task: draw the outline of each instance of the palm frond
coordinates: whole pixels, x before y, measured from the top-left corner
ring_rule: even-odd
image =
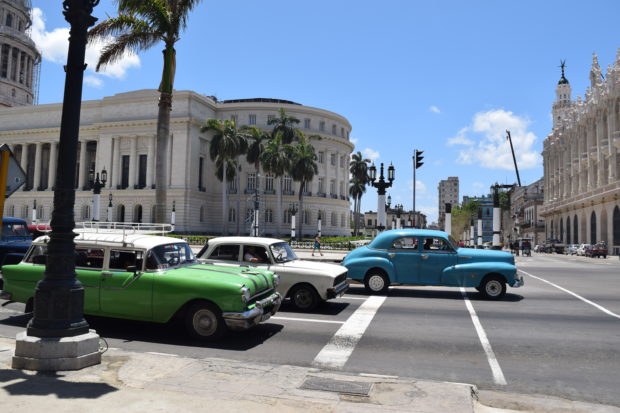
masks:
[[[115,37],[135,31],[142,33],[149,31],[153,31],[148,22],[133,15],[125,14],[118,15],[120,16],[107,19],[98,24],[88,31],[88,40],[89,44],[95,43],[110,36]]]
[[[114,62],[119,59],[128,51],[136,53],[140,50],[146,50],[158,43],[160,38],[153,34],[154,33],[136,33],[124,34],[118,37],[115,42],[109,44],[103,48],[97,64],[96,70],[99,71],[101,67]]]

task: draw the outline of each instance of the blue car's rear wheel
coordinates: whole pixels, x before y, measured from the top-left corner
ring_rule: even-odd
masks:
[[[366,275],[364,282],[367,291],[372,294],[382,294],[386,293],[390,284],[389,278],[387,276],[382,270],[374,269],[369,271]]]

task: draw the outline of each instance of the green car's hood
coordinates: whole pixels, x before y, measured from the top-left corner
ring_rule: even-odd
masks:
[[[244,285],[251,290],[252,295],[267,289],[273,288],[273,273],[269,271],[255,268],[227,266],[212,265],[204,264],[198,264],[177,268],[176,271],[182,272],[184,277],[201,278],[212,283],[219,283],[231,285],[237,285],[239,288]],[[180,275],[180,272],[175,275]]]

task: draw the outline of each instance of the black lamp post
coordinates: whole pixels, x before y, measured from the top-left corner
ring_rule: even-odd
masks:
[[[401,204],[396,204],[395,207],[396,214],[397,220],[397,224],[396,229],[400,229],[401,225],[400,226],[400,221],[401,215],[403,211],[403,205]]]
[[[392,186],[392,182],[394,181],[395,169],[391,163],[388,169],[387,183],[384,176],[384,164],[381,162],[380,171],[380,175],[378,181],[376,176],[377,170],[373,163],[369,169],[370,175],[371,185],[378,189],[378,205],[377,209],[378,219],[378,224],[377,228],[381,233],[386,227],[386,216],[385,199],[386,189]],[[391,203],[391,197],[388,197],[388,202]]]
[[[104,188],[107,181],[107,172],[105,168],[101,171],[101,180],[100,177],[100,172],[95,173],[94,169],[89,170],[89,180],[90,184],[93,189],[93,208],[92,221],[99,221],[100,211],[100,199],[101,189]]]
[[[74,228],[75,182],[76,168],[68,167],[77,163],[77,145],[79,133],[81,104],[87,30],[97,19],[90,15],[100,0],[64,0],[63,5],[65,19],[71,24],[63,103],[61,120],[56,180],[54,194],[54,208],[52,214],[50,239],[47,245],[48,252],[44,277],[35,288],[33,317],[28,324],[27,335],[42,338],[72,337],[89,333],[89,326],[83,316],[84,290],[75,273]]]

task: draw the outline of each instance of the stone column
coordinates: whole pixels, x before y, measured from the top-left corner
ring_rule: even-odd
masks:
[[[112,189],[116,189],[121,183],[121,165],[122,161],[121,157],[120,150],[122,140],[123,139],[119,136],[113,138],[113,165],[112,169],[113,171],[112,175],[112,179],[110,179],[110,184]]]
[[[129,179],[128,181],[129,185],[129,189],[134,189],[136,182],[136,169],[137,147],[137,142],[138,136],[134,136],[130,138],[130,151],[129,174]]]
[[[80,141],[79,161],[78,182],[78,190],[83,190],[85,185],[86,179],[86,175],[89,175],[85,165],[86,161],[86,157],[87,141]]]
[[[28,171],[27,167],[28,157],[28,148],[29,144],[27,143],[23,143],[22,146],[22,150],[21,155],[20,164],[22,168],[26,173],[26,175]],[[22,186],[22,190],[26,191],[28,186],[27,185],[27,177],[26,179],[26,184]]]
[[[154,135],[148,138],[148,144],[147,162],[146,179],[146,183],[147,189],[151,189],[153,184],[153,179],[155,172],[154,168],[155,150],[155,142],[156,136]],[[202,167],[206,169],[206,164]]]
[[[42,142],[37,142],[35,149],[35,166],[34,171],[33,190],[38,191],[41,184],[41,168],[42,146]]]
[[[52,190],[55,186],[55,182],[57,165],[57,157],[58,159],[57,150],[57,146],[56,142],[51,142],[50,145],[49,174],[48,172],[48,190]]]
[[[602,117],[599,115],[596,120],[595,128],[596,134],[596,139],[595,141],[597,157],[598,157],[597,168],[597,180],[596,184],[598,188],[605,184],[604,167],[604,162],[605,156],[601,150],[602,144],[602,140],[604,136],[602,121]]]
[[[608,137],[608,147],[610,152],[609,159],[609,169],[608,182],[615,182],[618,178],[617,163],[618,149],[613,145],[613,141],[614,133],[618,128],[616,121],[616,115],[614,112],[614,101],[610,101],[608,108],[608,127],[607,131]]]

